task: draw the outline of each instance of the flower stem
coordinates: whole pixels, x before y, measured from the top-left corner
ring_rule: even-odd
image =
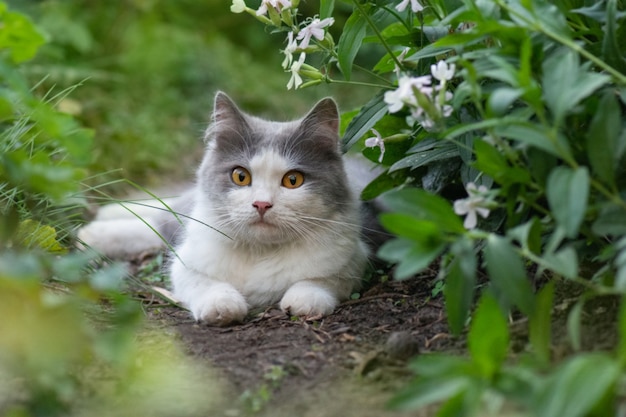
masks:
[[[390,87],[389,85],[385,85],[381,84],[354,81],[338,80],[332,79],[327,77],[325,80],[327,83],[336,84],[350,85],[359,86],[371,87],[374,88],[389,89]]]
[[[359,2],[359,0],[353,0],[354,5],[360,12],[362,17],[366,20],[368,24],[372,29],[384,48],[393,60],[396,65],[400,68],[403,67],[401,63],[395,55],[390,47],[382,35],[382,34],[371,19],[368,13],[364,10],[362,6]]]

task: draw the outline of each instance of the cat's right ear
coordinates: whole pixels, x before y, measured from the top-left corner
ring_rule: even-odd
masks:
[[[215,97],[211,125],[205,135],[205,141],[208,141],[213,138],[221,136],[220,133],[227,132],[238,131],[247,128],[247,123],[243,113],[229,96],[223,92],[219,91]]]
[[[214,102],[213,121],[215,123],[221,123],[227,121],[236,121],[234,122],[244,121],[244,116],[232,99],[226,94],[220,91],[216,94]]]

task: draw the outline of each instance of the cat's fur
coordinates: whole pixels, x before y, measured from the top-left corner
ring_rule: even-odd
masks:
[[[175,295],[188,307],[195,318],[213,324],[222,325],[243,320],[250,307],[266,306],[279,302],[282,309],[296,315],[324,315],[329,313],[358,286],[367,262],[368,250],[361,237],[361,213],[355,190],[351,188],[339,147],[337,106],[332,99],[323,99],[302,119],[290,122],[271,122],[243,113],[224,93],[217,93],[215,100],[213,122],[206,135],[208,145],[193,188],[170,206],[176,211],[188,215],[190,219],[182,223],[175,219],[144,213],[147,219],[166,236],[177,241],[170,272]],[[145,240],[146,246],[159,245],[159,239],[152,230],[132,219],[127,219],[126,232],[132,232],[126,237],[110,237],[113,228],[101,219],[85,227],[78,235],[83,241],[112,256],[130,251],[132,233]],[[284,175],[294,171],[303,175],[304,181],[294,189],[283,185]],[[249,174],[249,185],[236,185],[232,172],[239,167],[245,168]]]

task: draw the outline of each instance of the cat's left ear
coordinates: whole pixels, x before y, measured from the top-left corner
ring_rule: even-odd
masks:
[[[310,112],[303,118],[303,124],[307,125],[313,128],[323,128],[328,129],[331,133],[338,134],[339,122],[339,114],[336,102],[331,98],[324,98],[316,104]]]

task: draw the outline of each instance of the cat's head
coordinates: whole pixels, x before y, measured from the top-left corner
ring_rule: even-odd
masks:
[[[317,232],[333,230],[336,226],[333,222],[341,221],[355,209],[355,201],[348,186],[339,145],[338,126],[338,111],[335,102],[329,98],[321,100],[301,119],[288,122],[267,121],[242,112],[227,95],[219,92],[215,99],[213,123],[207,132],[208,148],[198,174],[198,181],[208,209],[212,211],[209,217],[216,223],[212,225],[236,241],[246,244],[279,244],[303,238],[314,239]]]

